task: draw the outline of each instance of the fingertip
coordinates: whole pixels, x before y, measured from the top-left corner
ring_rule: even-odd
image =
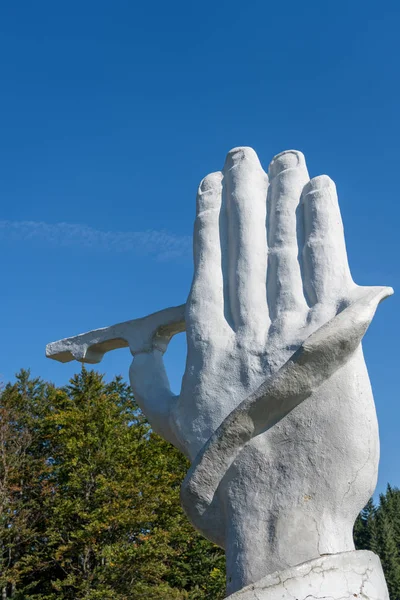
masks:
[[[219,170],[218,172],[211,173],[204,177],[199,186],[199,193],[202,194],[220,188],[222,178],[222,174]]]
[[[242,146],[244,147],[236,147],[230,150],[227,155],[225,161],[224,170],[229,170],[237,166],[242,163],[247,163],[256,165],[261,168],[261,164],[259,160],[258,156],[254,149],[250,147]]]
[[[333,180],[327,175],[321,175],[311,179],[304,187],[302,193],[303,197],[311,193],[331,188],[331,189],[335,190],[336,186]]]
[[[379,304],[394,293],[393,288],[388,286],[357,286],[357,287],[353,296],[354,300],[350,305],[350,307],[357,307],[357,314],[359,318],[363,318],[363,314],[368,314],[368,325],[372,319]],[[361,310],[365,308],[365,311]]]
[[[220,205],[220,201],[222,189],[222,173],[219,171],[207,175],[200,183],[197,196],[197,214],[198,214],[208,209],[216,208]]]
[[[392,287],[388,286],[382,286],[378,288],[377,289],[377,296],[379,300],[379,302],[393,295],[394,294],[394,290]]]
[[[268,175],[271,180],[278,175],[284,171],[295,168],[302,167],[306,168],[306,163],[305,158],[302,152],[295,150],[288,150],[278,154],[274,157],[270,163],[268,170]]]

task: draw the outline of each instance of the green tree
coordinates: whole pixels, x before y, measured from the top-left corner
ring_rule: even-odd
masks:
[[[388,515],[383,509],[377,515],[379,542],[379,554],[385,574],[391,600],[400,600],[400,560],[398,546],[396,542],[393,524]]]
[[[400,490],[388,485],[386,493],[379,496],[379,505],[375,507],[372,500],[370,500],[356,521],[354,532],[355,545],[357,549],[367,549],[371,550],[380,556],[389,590],[391,600],[400,600]]]
[[[24,598],[22,590],[28,588],[43,577],[43,543],[47,522],[47,516],[44,508],[47,498],[53,493],[47,484],[50,469],[47,461],[46,447],[48,443],[46,428],[46,419],[53,401],[53,396],[57,393],[54,387],[44,383],[39,379],[31,379],[28,371],[22,371],[18,374],[15,385],[7,385],[1,394],[0,411],[0,526],[0,586],[3,598]]]
[[[20,416],[4,415],[4,422],[10,428],[18,420],[20,433],[18,445],[7,445],[7,461],[19,461],[19,456],[30,457],[25,466],[36,486],[30,486],[21,501],[20,514],[27,531],[14,525],[13,532],[21,531],[28,542],[3,571],[6,598],[12,597],[16,600],[96,599],[137,600],[141,598],[163,600],[203,600],[222,598],[224,594],[224,557],[222,551],[205,540],[194,531],[180,508],[179,488],[188,467],[186,459],[170,445],[154,434],[135,402],[129,387],[118,378],[107,384],[98,373],[84,369],[62,390],[23,375],[25,385],[8,386],[2,395],[2,406],[7,407],[11,396]],[[23,443],[23,453],[16,450]],[[20,461],[14,471],[20,471]]]
[[[378,527],[376,515],[376,509],[372,499],[370,499],[367,504],[361,512],[356,521],[354,528],[354,536],[355,544],[358,549],[368,549],[378,554],[380,549],[378,535]]]

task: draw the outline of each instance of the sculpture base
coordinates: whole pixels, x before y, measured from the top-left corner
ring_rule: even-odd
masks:
[[[354,600],[358,598],[362,600],[390,600],[380,560],[378,556],[371,552],[362,550],[331,555],[326,555],[280,572],[273,573],[229,596],[226,600],[317,600],[321,599],[330,600]]]

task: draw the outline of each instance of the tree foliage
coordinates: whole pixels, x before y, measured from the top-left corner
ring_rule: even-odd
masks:
[[[193,530],[180,508],[179,487],[188,467],[186,459],[171,446],[154,434],[136,404],[128,386],[118,378],[107,384],[97,372],[81,370],[63,390],[37,379],[31,379],[26,371],[20,373],[15,384],[6,386],[1,395],[0,430],[2,449],[0,472],[1,565],[0,586],[4,597],[19,600],[53,600],[57,599],[118,600],[143,599],[194,600],[223,598],[224,592],[224,559],[222,551],[205,540]]]

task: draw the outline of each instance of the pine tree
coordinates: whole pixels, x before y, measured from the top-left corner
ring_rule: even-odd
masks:
[[[393,526],[396,543],[399,554],[400,556],[400,490],[396,488],[392,488],[390,484],[388,484],[385,496],[381,496],[385,498],[384,502],[386,509],[386,511],[391,521]]]
[[[379,496],[379,504],[376,508],[371,499],[356,521],[354,532],[355,545],[357,549],[368,549],[378,554],[381,560],[389,590],[391,600],[400,600],[400,490],[388,485],[386,493]]]
[[[383,509],[378,513],[377,522],[378,520],[379,543],[380,549],[379,554],[385,574],[391,600],[400,600],[400,559],[394,531],[393,524],[388,515]]]
[[[357,518],[354,528],[354,538],[356,549],[369,549],[379,555],[380,550],[377,519],[377,511],[372,499],[370,499]]]

